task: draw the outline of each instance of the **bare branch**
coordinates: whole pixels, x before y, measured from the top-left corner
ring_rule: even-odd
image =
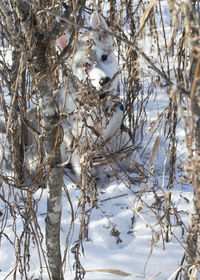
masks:
[[[12,14],[10,10],[4,5],[2,1],[0,1],[0,11],[3,15],[5,18],[7,26],[7,28],[11,36],[16,39],[17,37],[17,33],[14,28],[14,25],[12,19]]]

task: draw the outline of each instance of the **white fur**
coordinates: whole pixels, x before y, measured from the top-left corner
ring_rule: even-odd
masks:
[[[96,150],[103,151],[106,155],[107,151],[114,152],[121,149],[122,145],[132,146],[129,135],[125,132],[121,133],[121,126],[123,119],[123,111],[120,107],[119,98],[107,98],[100,100],[100,105],[94,107],[90,105],[87,99],[85,104],[80,103],[81,95],[75,88],[71,81],[68,88],[65,86],[56,94],[56,98],[59,108],[63,105],[66,93],[65,112],[69,113],[69,117],[63,120],[62,124],[64,132],[64,140],[61,147],[62,158],[64,162],[71,151],[71,163],[76,174],[80,179],[82,167],[81,167],[82,157],[89,147],[91,153]],[[90,23],[92,28],[98,28],[101,32],[91,32],[83,36],[76,44],[76,51],[73,60],[72,69],[74,75],[81,81],[85,83],[88,79],[90,84],[94,87],[93,94],[97,94],[102,87],[100,83],[101,79],[107,78],[112,79],[118,70],[118,66],[113,47],[114,42],[112,36],[105,32],[105,29],[108,30],[107,24],[101,16],[94,12],[91,16]],[[118,77],[116,76],[105,90],[112,96],[117,96]],[[136,154],[131,151],[131,156],[126,164],[130,167],[135,160]],[[57,42],[60,47],[64,48],[63,37]],[[90,51],[88,51],[87,41],[92,39]],[[118,157],[120,163],[122,163],[123,151]],[[87,63],[89,66],[87,70],[84,69],[83,64]],[[95,131],[101,134],[98,136]],[[108,115],[110,115],[108,122]],[[107,109],[105,114],[105,108]]]

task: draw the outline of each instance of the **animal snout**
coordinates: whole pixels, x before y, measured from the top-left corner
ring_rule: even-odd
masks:
[[[107,76],[102,78],[101,78],[99,82],[100,86],[103,86],[107,84],[111,79]]]

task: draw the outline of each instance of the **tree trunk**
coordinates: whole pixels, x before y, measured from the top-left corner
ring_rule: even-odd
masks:
[[[44,146],[46,157],[49,161],[48,168],[47,195],[47,206],[46,229],[46,241],[47,253],[49,265],[53,280],[59,280],[63,279],[61,265],[60,238],[60,225],[61,219],[62,197],[62,185],[63,171],[61,167],[58,167],[58,165],[61,161],[61,156],[59,146],[57,142],[58,128],[58,121],[54,106],[53,97],[53,85],[51,75],[47,73],[44,76],[43,72],[39,77],[38,89],[40,93],[40,107],[42,114],[42,125],[44,129]]]
[[[190,1],[185,1],[183,4],[183,10],[185,17],[185,26],[186,34],[189,40],[191,61],[190,78],[192,86],[191,88],[192,122],[192,132],[189,150],[190,154],[187,166],[186,164],[186,169],[192,180],[194,188],[194,193],[191,212],[190,213],[189,230],[187,238],[186,263],[184,270],[184,280],[197,279],[197,275],[199,268],[200,253],[199,249],[200,233],[200,63],[199,38],[200,32],[199,34],[200,27],[196,16],[196,12]]]
[[[62,185],[63,169],[57,165],[61,162],[61,157],[59,143],[59,127],[58,123],[59,121],[54,103],[53,94],[53,84],[50,66],[51,48],[51,42],[45,38],[45,35],[41,33],[38,29],[39,24],[34,14],[32,14],[31,7],[27,2],[20,0],[16,0],[17,12],[21,22],[21,26],[24,32],[24,36],[30,47],[27,57],[31,54],[31,69],[34,73],[33,78],[39,94],[39,105],[41,114],[42,136],[43,144],[47,165],[47,206],[46,229],[46,241],[48,262],[51,274],[50,277],[53,280],[59,280],[63,279],[61,264],[60,239],[60,229],[62,201]]]

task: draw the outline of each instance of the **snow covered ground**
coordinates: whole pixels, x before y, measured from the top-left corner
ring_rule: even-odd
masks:
[[[177,157],[175,178],[171,198],[169,243],[165,241],[165,235],[167,231],[166,215],[167,211],[167,200],[170,196],[168,187],[170,174],[167,167],[165,172],[166,150],[169,144],[165,141],[163,124],[165,116],[158,127],[148,146],[150,152],[157,138],[160,142],[159,148],[156,160],[159,172],[140,180],[140,176],[132,183],[126,179],[111,179],[103,187],[98,189],[98,200],[97,207],[92,210],[89,224],[88,237],[83,240],[84,253],[79,254],[81,264],[86,271],[85,280],[151,279],[165,280],[174,279],[181,267],[183,258],[190,206],[193,190],[189,183],[184,180],[183,163],[184,158],[187,154],[187,150],[184,144],[184,132],[180,121],[176,130],[177,143]],[[0,254],[0,279],[12,280],[16,264],[16,255],[18,242],[22,242],[24,247],[30,246],[30,265],[28,274],[25,279],[49,279],[45,263],[45,235],[46,197],[46,190],[39,189],[34,195],[35,208],[37,219],[31,222],[30,233],[37,236],[40,243],[39,245],[34,238],[29,238],[30,244],[23,243],[26,226],[26,217],[22,220],[19,214],[19,209],[11,216],[6,212],[6,224],[0,226],[5,230],[1,233]],[[74,258],[73,249],[79,237],[81,210],[78,203],[81,193],[73,183],[65,175],[63,193],[63,209],[61,231],[61,237],[62,253],[68,248],[64,267],[65,279],[70,280],[74,279]],[[148,122],[156,120],[169,104],[169,99],[164,89],[150,98],[146,109]],[[7,197],[13,196],[12,192],[8,192],[6,185],[3,186]],[[148,130],[146,130],[143,145],[148,143]],[[19,262],[23,263],[23,251],[19,252]],[[5,206],[2,201],[0,210],[3,214]],[[22,279],[18,271],[15,279]],[[5,221],[5,217],[0,216],[0,222]],[[17,196],[23,198],[19,189]],[[130,174],[130,177],[135,178],[136,174]],[[143,159],[146,163],[148,153]],[[22,209],[26,215],[26,209]],[[72,212],[74,219],[72,224]]]
[[[175,279],[171,276],[180,268],[184,252],[186,227],[188,223],[189,204],[188,203],[192,195],[192,191],[191,187],[178,181],[172,194],[173,208],[171,218],[172,226],[168,244],[164,240],[164,235],[166,231],[165,224],[165,217],[162,215],[161,204],[159,208],[159,198],[161,203],[166,192],[165,184],[158,192],[156,184],[154,188],[155,194],[150,190],[152,186],[151,181],[147,185],[132,185],[130,190],[125,184],[115,181],[109,184],[106,188],[99,190],[99,200],[97,209],[93,209],[89,226],[88,240],[83,242],[84,254],[80,256],[81,263],[87,272],[84,279],[164,279]],[[15,265],[15,256],[13,248],[8,239],[18,243],[13,238],[13,220],[11,219],[7,224],[5,231],[6,237],[1,238],[0,279],[13,279],[13,275],[8,276]],[[63,213],[61,231],[61,242],[63,251],[66,245],[65,241],[71,222],[71,206],[63,190]],[[35,195],[35,199],[40,199],[37,215],[42,234],[44,234],[45,230],[46,196],[46,191],[41,195],[41,189]],[[30,254],[30,278],[32,274],[34,279],[38,279],[40,272],[40,267],[37,246],[31,243]],[[66,185],[69,192],[74,210],[75,212],[80,192],[73,184],[66,181]],[[72,268],[74,261],[73,255],[70,251],[67,256],[66,263],[65,279],[74,279],[74,272]],[[72,248],[78,238],[79,233],[80,213],[77,213],[71,236],[70,248]],[[23,231],[23,226],[19,219],[16,224],[16,230],[19,234]],[[49,279],[44,267],[42,279]],[[163,185],[160,177],[156,179],[159,186]],[[147,189],[142,191],[142,187]],[[43,247],[45,251],[44,240]],[[21,279],[20,276],[16,279]]]

